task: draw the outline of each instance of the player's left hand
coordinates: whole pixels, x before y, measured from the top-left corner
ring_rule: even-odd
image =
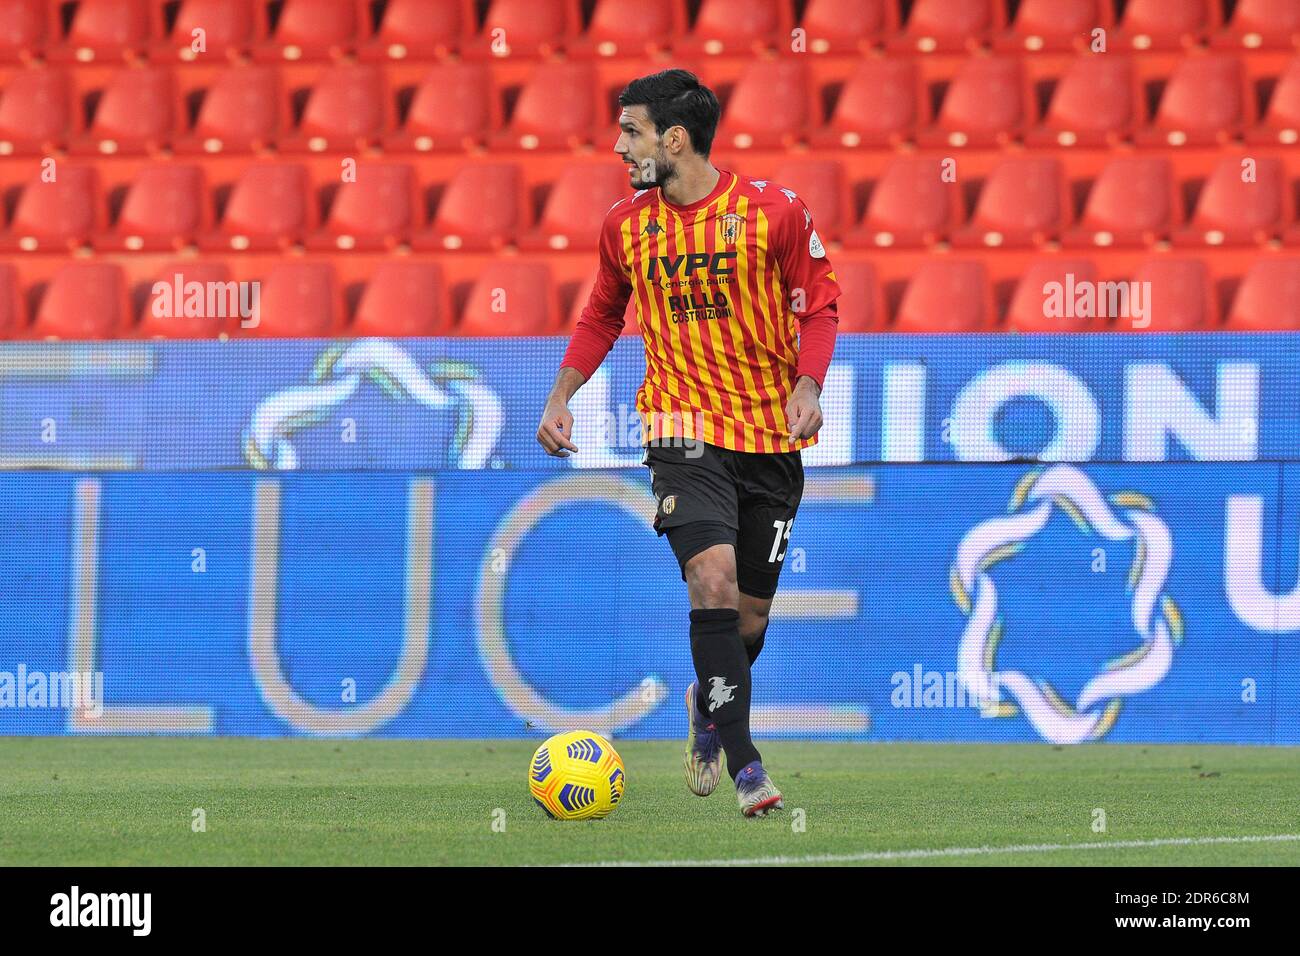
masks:
[[[787,419],[790,424],[790,441],[795,441],[815,435],[824,424],[819,401],[820,390],[812,378],[805,376],[799,379],[786,406]]]

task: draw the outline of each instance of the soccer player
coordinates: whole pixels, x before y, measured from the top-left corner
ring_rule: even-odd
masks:
[[[751,668],[762,650],[771,606],[805,481],[800,450],[814,444],[823,419],[818,398],[834,347],[840,290],[808,209],[794,192],[768,180],[750,179],[712,165],[709,156],[721,109],[714,94],[687,71],[675,69],[636,79],[620,93],[620,133],[613,149],[626,164],[634,194],[616,203],[606,215],[600,238],[598,276],[572,336],[538,428],[537,439],[549,454],[563,458],[575,452],[568,401],[596,370],[620,335],[629,298],[634,298],[645,348],[646,376],[636,398],[657,512],[652,527],[669,541],[689,594],[691,650],[697,681],[687,690],[688,740],[685,764],[688,787],[707,797],[718,784],[724,752],[743,815],[755,818],[782,807],[782,796],[763,766],[750,734]]]

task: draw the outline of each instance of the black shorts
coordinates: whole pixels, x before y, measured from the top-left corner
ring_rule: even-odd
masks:
[[[731,543],[736,551],[738,589],[745,594],[770,600],[775,593],[793,522],[803,493],[804,475],[800,451],[761,453],[735,451],[697,441],[683,443],[681,439],[652,440],[645,448],[643,464],[649,466],[652,489],[658,504],[653,526],[659,536],[667,535],[683,573],[688,560],[707,548],[722,543]]]

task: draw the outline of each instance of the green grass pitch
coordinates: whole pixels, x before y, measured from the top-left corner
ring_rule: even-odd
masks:
[[[728,781],[706,800],[690,794],[683,783],[680,742],[616,741],[627,768],[628,789],[622,805],[606,821],[552,822],[531,802],[525,782],[533,741],[335,741],[133,738],[11,738],[0,740],[0,865],[525,864],[758,860],[792,863],[1039,865],[1300,865],[1300,748],[1103,745],[1063,748],[1039,745],[830,744],[759,741],[766,763],[785,793],[786,811],[758,821],[741,819]],[[983,847],[1018,849],[934,855],[927,851]],[[203,809],[207,832],[194,832],[195,809]],[[1093,830],[1096,810],[1105,811],[1105,832]],[[1090,844],[1086,849],[1044,849],[1062,844]],[[1292,837],[1243,843],[1239,837]]]

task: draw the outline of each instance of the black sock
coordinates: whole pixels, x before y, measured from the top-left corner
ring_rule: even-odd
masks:
[[[733,777],[751,762],[761,758],[750,737],[749,722],[751,687],[748,656],[739,634],[739,613],[736,609],[711,608],[691,610],[691,648],[700,694],[701,713],[716,724],[727,761],[728,773]]]
[[[754,642],[746,644],[746,648],[748,655],[751,667],[754,663],[762,650],[764,644],[767,625],[765,625],[763,630]]]
[[[745,648],[751,665],[751,669],[763,649],[767,627],[767,624],[754,642],[745,643]],[[703,683],[697,680],[696,687],[696,708],[702,714],[707,714],[707,699]]]

